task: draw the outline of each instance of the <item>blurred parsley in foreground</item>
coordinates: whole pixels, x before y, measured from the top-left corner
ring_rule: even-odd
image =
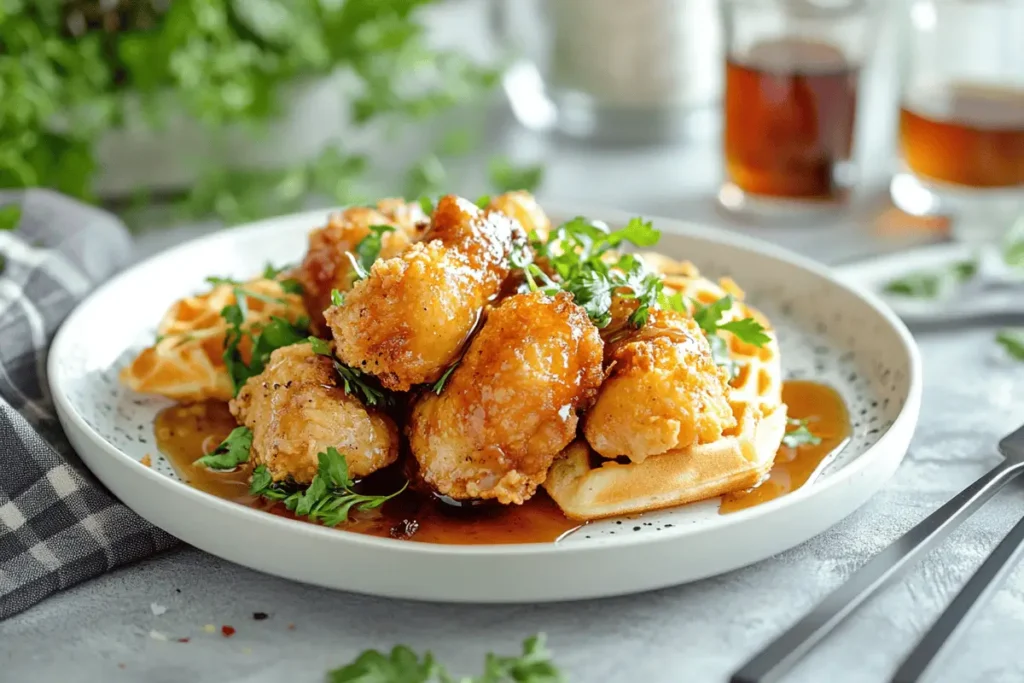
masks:
[[[523,644],[523,653],[517,657],[503,657],[488,653],[486,658],[484,672],[480,677],[453,678],[428,652],[421,657],[406,646],[398,645],[387,654],[374,650],[365,651],[352,663],[328,673],[327,678],[328,683],[564,683],[566,679],[552,662],[550,652],[546,649],[543,634],[527,639]]]

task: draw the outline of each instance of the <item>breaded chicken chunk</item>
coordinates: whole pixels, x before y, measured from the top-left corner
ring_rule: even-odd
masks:
[[[735,419],[728,400],[728,378],[725,371],[715,363],[709,343],[696,322],[681,313],[665,310],[652,310],[646,325],[638,330],[613,323],[606,334],[605,356],[610,375],[603,383],[596,402],[585,417],[583,433],[593,449],[606,458],[626,456],[636,463],[651,456],[717,440],[725,429],[735,426]]]
[[[465,355],[438,396],[428,391],[415,404],[407,429],[411,450],[418,463],[421,478],[441,494],[457,499],[495,499],[504,504],[520,504],[531,497],[544,481],[555,456],[575,438],[579,411],[590,404],[601,382],[603,344],[594,325],[566,292],[552,298],[539,292],[511,296],[489,312],[485,323],[470,343]]]
[[[310,232],[308,250],[302,262],[292,274],[302,286],[304,303],[309,312],[313,331],[322,337],[327,332],[322,312],[331,304],[331,293],[334,288],[342,292],[350,288],[354,280],[351,263],[347,253],[354,252],[361,241],[371,233],[370,226],[387,225],[396,229],[382,234],[380,258],[391,258],[403,252],[419,238],[420,226],[426,226],[428,219],[417,204],[407,204],[399,199],[386,199],[379,202],[376,209],[362,206],[350,207],[329,217],[328,225]]]
[[[378,377],[383,387],[404,392],[416,384],[435,382],[458,357],[478,321],[483,306],[495,297],[509,272],[508,256],[516,246],[525,245],[525,235],[518,223],[499,212],[484,212],[470,202],[448,195],[439,201],[425,238],[395,258],[376,261],[367,278],[357,282],[346,295],[342,305],[329,308],[324,314],[336,342],[336,354],[344,363]]]
[[[489,203],[488,209],[496,210],[517,221],[527,234],[533,232],[543,241],[547,240],[551,227],[550,220],[531,193],[524,191],[513,191],[493,197]]]
[[[275,481],[292,479],[299,484],[309,484],[317,471],[319,453],[332,446],[345,456],[351,475],[355,478],[365,476],[395,461],[398,456],[399,434],[395,423],[385,414],[365,406],[356,398],[347,394],[336,383],[336,375],[331,359],[314,353],[310,344],[301,343],[274,350],[264,372],[249,379],[229,405],[232,414],[253,432],[250,461],[256,466],[265,464]]]

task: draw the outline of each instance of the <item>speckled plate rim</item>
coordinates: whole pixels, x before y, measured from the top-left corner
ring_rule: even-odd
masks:
[[[880,299],[814,261],[761,240],[690,222],[592,206],[560,206],[554,203],[544,203],[551,216],[585,215],[599,218],[610,224],[623,224],[635,215],[643,215],[661,230],[718,243],[762,255],[815,274],[861,299],[897,333],[909,361],[907,398],[891,427],[857,458],[823,480],[772,501],[708,521],[695,528],[682,526],[644,537],[595,538],[566,544],[540,543],[460,546],[405,542],[330,529],[272,515],[219,498],[152,470],[109,443],[78,414],[59,382],[57,368],[63,349],[74,342],[67,334],[88,302],[118,288],[121,282],[159,259],[172,258],[178,250],[201,246],[211,248],[241,239],[257,239],[261,233],[280,229],[281,222],[302,222],[312,226],[322,221],[328,210],[318,210],[272,218],[218,232],[175,246],[128,269],[98,288],[68,316],[53,341],[47,367],[52,395],[62,426],[85,436],[94,448],[150,483],[171,488],[185,500],[240,520],[250,520],[318,541],[349,544],[410,555],[479,556],[529,556],[587,552],[612,545],[624,550],[639,546],[671,544],[689,536],[741,525],[755,518],[766,517],[848,484],[896,450],[900,451],[886,480],[902,459],[918,419],[922,389],[921,359],[916,343],[904,324]],[[91,470],[95,453],[86,451],[79,454]]]

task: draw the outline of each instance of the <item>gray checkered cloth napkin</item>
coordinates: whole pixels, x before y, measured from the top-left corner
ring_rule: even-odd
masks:
[[[16,231],[0,231],[0,253],[4,262],[0,277],[0,620],[16,614],[55,592],[173,545],[177,541],[130,511],[89,474],[67,443],[53,410],[45,373],[48,341],[66,315],[91,288],[118,270],[130,255],[131,243],[123,224],[109,214],[45,189],[21,192],[0,192],[0,206],[18,202],[23,210]]]

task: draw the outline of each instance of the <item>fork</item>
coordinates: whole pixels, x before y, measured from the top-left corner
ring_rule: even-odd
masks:
[[[999,450],[1005,459],[865,564],[809,613],[740,667],[730,678],[730,683],[770,683],[776,681],[801,659],[834,628],[881,587],[907,568],[912,561],[934,547],[1008,483],[1024,471],[1024,425],[999,441]],[[993,555],[978,571],[951,606],[935,626],[935,634],[929,633],[905,664],[901,674],[913,677],[897,679],[910,682],[923,673],[932,659],[953,634],[958,623],[970,616],[972,606],[978,598],[987,597],[993,591],[984,589],[1006,574],[1003,570],[1018,554],[1008,547],[1017,536],[1024,536],[1024,525],[1018,524]]]

